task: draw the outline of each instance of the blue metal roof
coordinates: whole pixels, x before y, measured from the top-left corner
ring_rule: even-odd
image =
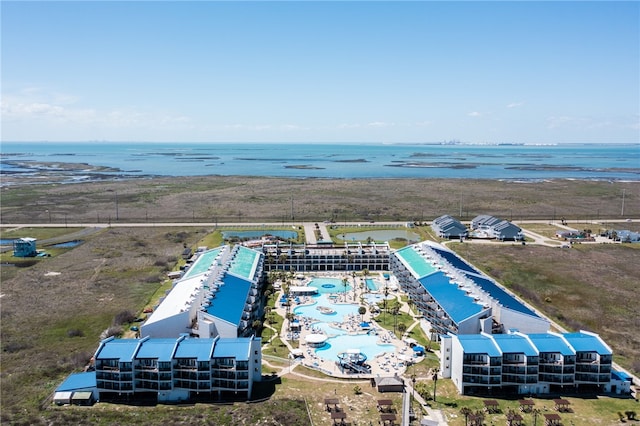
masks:
[[[438,271],[419,280],[421,284],[445,311],[450,318],[458,324],[464,320],[482,311],[483,307],[477,303],[455,284],[451,284],[449,279],[442,271]]]
[[[178,358],[195,359],[199,361],[207,361],[211,359],[211,356],[216,339],[210,339],[206,338],[202,339],[198,338],[187,338],[179,342],[179,343],[175,353],[174,358]]]
[[[435,252],[452,265],[456,268],[462,271],[474,273],[479,274],[480,272],[469,264],[459,257],[454,253],[447,250],[441,249],[435,246],[430,246]]]
[[[471,274],[464,274],[470,279],[476,283],[480,288],[486,292],[495,300],[505,307],[516,311],[522,313],[536,317],[538,317],[538,315],[492,281],[486,278]]]
[[[171,361],[177,342],[176,338],[155,338],[143,341],[141,346],[136,356],[136,359],[156,359],[159,361]]]
[[[633,377],[628,374],[627,373],[622,371],[612,370],[611,373],[612,379],[623,381],[628,381],[632,382],[633,381]]]
[[[581,331],[579,332],[562,334],[564,337],[577,352],[596,352],[601,355],[610,355],[613,353],[600,338],[598,335],[587,333]]]
[[[463,348],[465,354],[486,354],[491,357],[501,357],[502,353],[492,338],[483,334],[466,334],[456,336]]]
[[[138,346],[140,343],[140,339],[113,339],[103,343],[102,347],[96,355],[96,359],[117,359],[123,362],[130,362],[134,359]]]
[[[549,333],[540,333],[538,334],[528,334],[529,338],[538,349],[540,353],[559,353],[564,356],[575,355],[574,349],[560,336]]]
[[[239,325],[247,298],[251,287],[251,282],[225,273],[223,280],[224,285],[219,287],[215,294],[215,298],[211,299],[211,305],[207,307],[206,311],[211,315],[219,318],[233,324]]]
[[[496,343],[503,353],[523,353],[527,356],[538,356],[538,351],[525,337],[514,334],[496,334],[492,335]]]
[[[235,360],[244,361],[249,360],[251,347],[251,338],[221,338],[216,343],[213,354],[213,357],[220,357],[218,358],[231,357],[237,359]]]
[[[56,388],[55,392],[69,392],[93,388],[96,388],[97,384],[96,379],[96,372],[95,371],[91,372],[72,373]]]

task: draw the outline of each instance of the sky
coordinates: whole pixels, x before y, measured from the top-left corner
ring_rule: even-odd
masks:
[[[640,143],[640,1],[439,2],[295,1],[280,2],[148,1],[43,1],[1,1],[1,141],[98,141],[281,142],[352,142],[417,143],[455,140],[470,143]]]

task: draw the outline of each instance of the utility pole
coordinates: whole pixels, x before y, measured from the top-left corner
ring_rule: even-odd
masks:
[[[116,221],[120,220],[119,219],[119,213],[118,196],[117,191],[115,191],[115,201],[116,217]]]
[[[623,189],[622,192],[622,203],[621,212],[621,216],[624,216],[625,199],[625,195],[626,189]]]

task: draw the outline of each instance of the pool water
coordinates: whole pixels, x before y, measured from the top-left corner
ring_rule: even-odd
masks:
[[[280,230],[274,230],[271,229],[267,230],[239,231],[231,230],[223,231],[222,234],[224,239],[229,239],[235,237],[242,239],[258,239],[264,236],[269,235],[277,237],[283,239],[295,239],[298,237],[298,233],[294,231]]]
[[[377,291],[379,288],[377,282],[372,279],[368,278],[366,278],[365,281],[367,288],[371,291]]]
[[[384,295],[378,294],[367,294],[363,296],[366,301],[370,304],[372,304],[380,302],[385,298]],[[388,295],[386,300],[395,299],[395,295]]]
[[[293,311],[295,315],[299,315],[311,318],[323,322],[341,322],[345,321],[345,316],[352,314],[358,315],[358,311],[359,305],[355,304],[334,303],[330,302],[326,293],[311,297],[316,302],[312,305],[298,306]],[[316,308],[319,306],[323,306],[329,308],[336,312],[330,314],[324,314]]]
[[[348,335],[346,334],[328,338],[326,344],[321,348],[316,349],[316,354],[323,359],[334,362],[338,360],[337,355],[351,349],[357,349],[361,352],[366,355],[369,362],[378,355],[386,352],[395,353],[395,346],[391,344],[377,344],[379,337],[376,335],[363,334],[355,335]]]
[[[313,324],[313,327],[317,328],[323,332],[329,337],[339,336],[347,334],[347,333],[344,329],[334,327],[327,323],[322,322],[318,322]]]
[[[313,278],[307,285],[317,288],[320,294],[337,293],[345,293],[345,287],[341,279],[333,278]],[[346,292],[352,291],[352,286],[348,283],[346,288]]]

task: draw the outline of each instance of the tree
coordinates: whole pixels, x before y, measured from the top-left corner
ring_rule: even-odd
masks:
[[[403,334],[406,332],[407,328],[406,324],[402,323],[398,324],[398,331]]]
[[[468,418],[473,412],[470,408],[466,407],[462,407],[460,410],[460,414],[464,416],[465,418],[465,426],[469,425],[468,424]]]
[[[484,422],[485,416],[485,415],[482,411],[478,410],[473,414],[474,419],[472,424],[478,426],[482,426]]]
[[[398,305],[394,305],[391,311],[392,316],[393,314],[394,320],[394,334],[396,334],[397,322],[397,317],[399,313],[399,307]]]
[[[433,399],[435,402],[436,400],[436,389],[438,377],[439,369],[437,366],[433,371],[432,378],[434,382]]]
[[[361,318],[361,323],[363,320],[363,316],[366,312],[366,307],[364,306],[360,306],[358,309],[358,313],[360,314]]]
[[[345,300],[346,302],[346,295],[348,283],[348,279],[347,278],[343,278],[342,281],[342,283],[344,287]]]

